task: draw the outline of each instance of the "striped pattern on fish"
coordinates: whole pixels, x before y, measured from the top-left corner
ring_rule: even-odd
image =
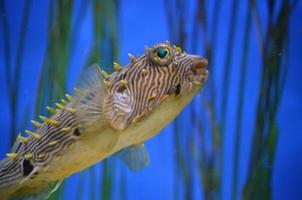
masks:
[[[115,72],[110,75],[100,69],[98,65],[94,65],[86,70],[82,76],[73,97],[66,95],[67,100],[62,100],[62,104],[56,103],[57,108],[47,108],[53,115],[49,118],[40,116],[42,122],[32,121],[37,130],[33,131],[25,130],[29,137],[18,136],[16,148],[12,153],[7,154],[7,158],[0,163],[0,199],[6,199],[12,196],[28,194],[37,192],[50,183],[60,180],[86,168],[118,152],[123,151],[120,155],[124,156],[128,159],[136,158],[128,155],[127,148],[131,148],[132,153],[137,151],[144,157],[143,166],[148,162],[148,156],[143,156],[146,152],[141,144],[155,135],[178,115],[181,110],[189,103],[208,78],[207,60],[199,56],[187,54],[178,47],[173,46],[167,42],[156,45],[150,49],[146,49],[146,53],[137,59],[130,55],[131,62],[127,66],[123,67],[114,62]],[[141,168],[141,164],[134,165],[127,159],[126,164],[136,170]]]

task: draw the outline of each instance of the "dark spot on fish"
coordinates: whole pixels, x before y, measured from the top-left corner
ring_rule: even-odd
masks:
[[[119,86],[117,90],[117,92],[122,93],[123,93],[126,88],[126,86]]]
[[[78,128],[76,128],[73,132],[74,135],[76,136],[80,136],[81,134]]]
[[[175,90],[176,95],[179,95],[181,90],[181,85],[179,84],[177,84]]]
[[[33,166],[31,162],[29,161],[31,160],[24,159],[22,163],[23,171],[23,176],[28,176],[32,171],[34,167]]]

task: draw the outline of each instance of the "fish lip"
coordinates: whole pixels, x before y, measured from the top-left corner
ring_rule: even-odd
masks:
[[[196,60],[194,64],[196,69],[200,69],[205,68],[208,66],[208,60],[204,58],[200,57],[200,58]]]

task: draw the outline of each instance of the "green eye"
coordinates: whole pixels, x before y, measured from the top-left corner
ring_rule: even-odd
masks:
[[[160,58],[165,58],[166,57],[168,53],[167,49],[163,48],[158,48],[157,51],[157,56]]]
[[[149,55],[151,59],[152,60],[157,64],[162,66],[170,64],[170,63],[173,59],[173,49],[170,48],[170,46],[164,44],[160,44],[156,46],[150,51]]]

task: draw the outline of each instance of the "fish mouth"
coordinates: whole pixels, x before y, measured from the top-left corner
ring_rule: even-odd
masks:
[[[208,63],[207,59],[200,57],[199,58],[195,60],[191,66],[191,69],[194,75],[193,76],[193,84],[197,84],[198,85],[202,84],[207,80],[208,76],[209,73],[207,69]]]
[[[176,95],[182,94],[186,94],[194,90],[195,91],[199,89],[204,85],[208,78],[209,74],[208,69],[207,70],[208,63],[207,59],[197,56],[196,56],[190,65],[188,69],[188,73],[183,83],[179,84],[175,87],[175,91]]]

